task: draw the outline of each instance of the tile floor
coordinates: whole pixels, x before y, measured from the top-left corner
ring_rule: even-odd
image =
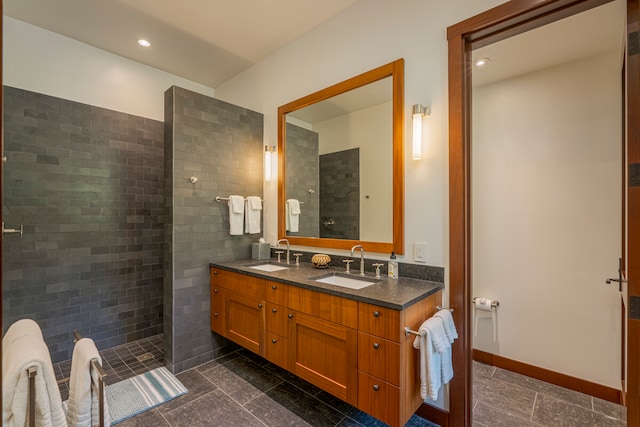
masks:
[[[161,427],[236,426],[340,426],[385,426],[381,422],[311,385],[248,351],[240,349],[177,375],[189,391],[186,395],[118,424],[122,427],[155,426]],[[504,370],[474,362],[473,426],[478,427],[563,426],[598,427],[624,426],[625,410],[621,406]],[[163,337],[159,335],[102,351],[103,366],[107,374],[107,384],[111,384],[163,365]],[[70,361],[54,364],[63,400],[68,397],[68,375],[70,371]],[[438,427],[426,420],[414,415],[405,427]]]

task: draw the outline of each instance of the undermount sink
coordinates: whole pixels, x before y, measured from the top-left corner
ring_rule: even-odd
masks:
[[[358,276],[352,276],[342,275],[335,273],[332,273],[310,278],[312,280],[323,283],[328,284],[344,287],[352,289],[361,289],[371,285],[379,281],[378,280],[370,278]]]
[[[258,264],[248,265],[247,267],[267,272],[272,272],[289,269],[289,267],[281,265],[269,263],[261,263],[263,264]]]

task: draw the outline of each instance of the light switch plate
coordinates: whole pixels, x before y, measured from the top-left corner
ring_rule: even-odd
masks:
[[[414,245],[414,258],[416,262],[422,262],[426,263],[427,259],[426,258],[426,252],[427,248],[426,247],[426,243],[422,242],[416,242]]]

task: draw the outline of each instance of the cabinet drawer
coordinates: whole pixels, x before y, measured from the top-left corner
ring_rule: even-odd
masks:
[[[287,302],[288,294],[288,286],[285,284],[270,281],[266,280],[265,283],[265,300],[282,306],[286,306]]]
[[[401,325],[400,324],[400,311],[377,306],[360,302],[358,304],[358,330],[396,342],[400,342]]]
[[[358,319],[357,314],[358,306],[356,301],[343,298],[336,296],[291,286],[288,291],[288,307],[292,310],[305,313],[335,323],[346,326],[350,328],[357,329],[357,323]]]
[[[399,425],[400,411],[400,390],[399,388],[377,378],[371,376],[365,373],[358,372],[358,408],[367,413],[390,425]]]
[[[211,330],[221,335],[226,337],[226,317],[224,311],[218,311],[212,310],[210,316]]]
[[[400,386],[400,344],[361,332],[358,332],[358,368],[359,370],[384,380],[397,386]]]
[[[288,369],[288,340],[285,338],[271,332],[266,332],[265,337],[265,358],[271,362],[283,368]]]
[[[273,333],[286,338],[288,333],[287,308],[270,302],[266,302],[265,320],[266,330]]]
[[[211,268],[211,285],[216,286],[261,299],[264,299],[264,287],[265,280],[260,278],[232,272],[215,268]]]
[[[223,289],[215,286],[211,286],[211,297],[210,316],[211,330],[221,335],[226,336],[225,293]]]

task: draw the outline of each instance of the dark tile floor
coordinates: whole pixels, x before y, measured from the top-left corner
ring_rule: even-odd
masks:
[[[237,350],[176,376],[188,390],[187,394],[117,425],[121,427],[162,427],[235,426],[239,427],[260,426],[287,426],[376,427],[385,425],[374,418],[330,395],[246,350]],[[111,384],[163,365],[162,336],[157,336],[102,351],[103,367],[107,374],[107,384]],[[68,397],[68,379],[71,362],[54,364],[63,399]],[[432,423],[414,415],[405,427],[438,427]]]
[[[593,397],[495,367],[474,362],[473,407],[473,427],[506,426],[524,426],[603,427],[626,426],[626,413],[624,407]]]
[[[220,426],[334,426],[338,427],[357,426],[385,426],[381,422],[330,395],[246,350],[237,350],[177,375],[188,390],[187,394],[119,424],[120,427],[165,426],[177,427]],[[599,427],[624,426],[625,411],[621,406],[501,369],[474,362],[473,427],[503,426],[507,427],[534,426]],[[111,384],[163,365],[163,339],[160,335],[102,351],[103,366],[107,374],[107,384]],[[71,362],[54,364],[63,399],[68,397],[68,378]],[[415,416],[407,423],[407,427],[438,427],[423,419]]]

